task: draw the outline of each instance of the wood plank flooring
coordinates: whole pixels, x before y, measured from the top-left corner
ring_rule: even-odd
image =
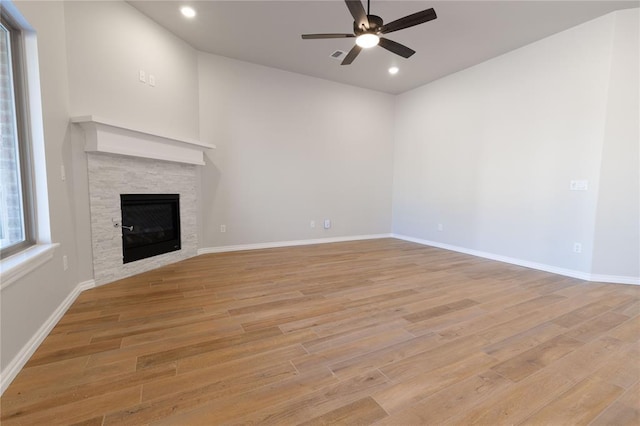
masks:
[[[105,425],[294,424],[459,425],[546,424],[640,425],[640,287],[586,282],[393,239],[363,241],[205,255],[84,292],[71,307],[1,398],[2,426],[47,424]]]

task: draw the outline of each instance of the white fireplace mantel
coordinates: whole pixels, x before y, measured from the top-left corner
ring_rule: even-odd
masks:
[[[79,124],[85,132],[85,151],[115,154],[183,163],[199,165],[204,165],[204,149],[214,149],[215,145],[204,143],[199,141],[163,135],[138,128],[133,128],[94,116],[88,115],[84,116],[71,117],[70,122]]]

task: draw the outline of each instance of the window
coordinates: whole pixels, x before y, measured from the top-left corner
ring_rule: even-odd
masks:
[[[0,276],[0,290],[2,291],[53,258],[54,250],[60,245],[51,241],[44,135],[37,40],[35,29],[29,24],[11,1],[0,0],[2,4],[0,11]]]
[[[35,244],[31,175],[31,161],[26,91],[25,83],[23,38],[21,29],[3,14],[0,23],[0,185],[0,257],[4,258]]]

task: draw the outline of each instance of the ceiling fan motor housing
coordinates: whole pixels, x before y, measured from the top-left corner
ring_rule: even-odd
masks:
[[[357,36],[366,33],[378,34],[380,30],[383,25],[383,21],[382,18],[376,15],[366,15],[369,23],[369,28],[360,28],[357,26],[357,22],[354,21],[353,26],[354,30],[354,34]]]
[[[303,34],[302,39],[309,39],[356,38],[356,43],[341,63],[341,65],[350,65],[363,48],[369,48],[377,45],[391,52],[404,58],[408,58],[415,54],[415,51],[401,44],[383,37],[382,35],[418,25],[437,18],[436,14],[433,8],[427,9],[401,18],[384,25],[382,18],[376,15],[367,14],[361,0],[344,0],[351,15],[354,19],[353,30],[353,34],[339,33],[311,34]],[[369,0],[367,0],[367,12],[369,9]]]

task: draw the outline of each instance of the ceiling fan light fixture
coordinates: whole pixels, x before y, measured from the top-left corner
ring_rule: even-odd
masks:
[[[359,35],[356,39],[356,44],[362,48],[370,48],[375,46],[378,45],[380,38],[378,35],[370,33],[366,33]]]
[[[363,49],[379,46],[391,52],[404,58],[408,58],[416,53],[413,49],[381,36],[386,34],[415,26],[437,18],[436,14],[433,8],[414,13],[386,24],[381,17],[370,13],[369,0],[367,0],[367,10],[365,11],[362,0],[344,0],[353,20],[353,33],[336,33],[302,34],[302,39],[323,39],[356,38],[356,43],[342,61],[340,65],[350,65]]]

